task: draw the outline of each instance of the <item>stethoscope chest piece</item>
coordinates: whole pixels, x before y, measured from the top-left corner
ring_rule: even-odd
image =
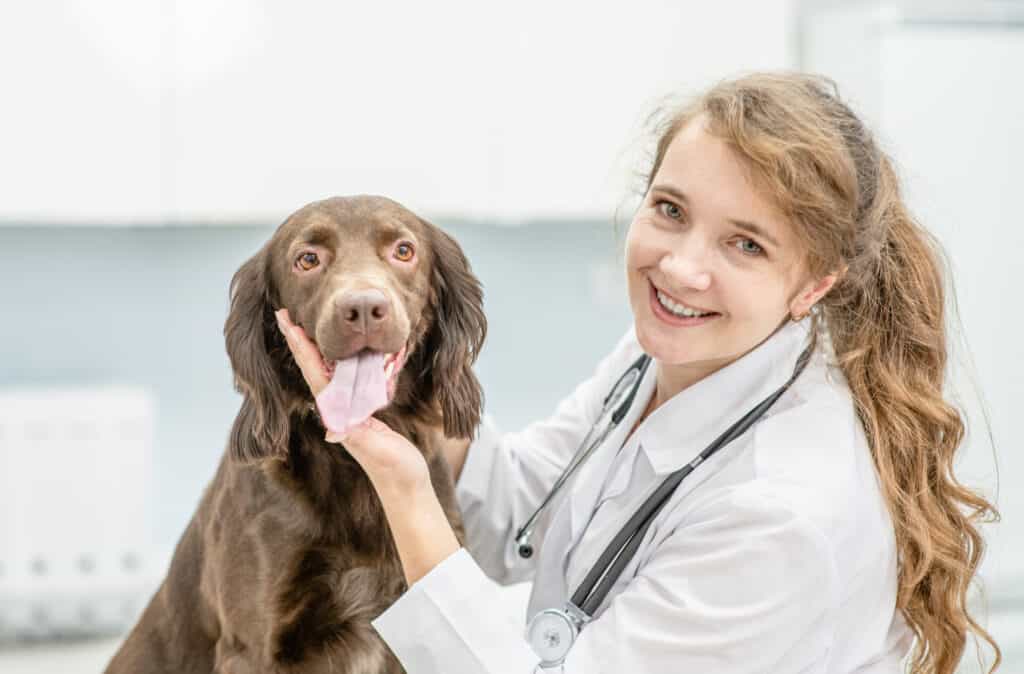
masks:
[[[560,665],[564,660],[588,617],[570,603],[563,609],[546,609],[534,615],[527,628],[527,639],[535,654],[541,659],[540,668],[548,668]]]

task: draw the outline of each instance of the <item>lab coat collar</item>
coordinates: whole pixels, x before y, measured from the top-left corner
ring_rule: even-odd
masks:
[[[683,390],[661,405],[635,430],[640,445],[656,475],[667,475],[691,461],[734,422],[784,384],[791,377],[800,354],[808,343],[810,321],[793,322],[789,321],[754,349],[735,361]],[[655,390],[657,362],[645,374],[638,400],[649,401]]]

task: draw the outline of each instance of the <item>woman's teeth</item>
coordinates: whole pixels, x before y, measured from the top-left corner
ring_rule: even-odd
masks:
[[[674,302],[659,290],[656,293],[659,303],[671,313],[674,315],[682,317],[699,317],[709,315],[715,312],[707,312],[703,313],[689,308]]]

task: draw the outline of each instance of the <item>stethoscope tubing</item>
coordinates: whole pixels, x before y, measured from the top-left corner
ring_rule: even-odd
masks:
[[[572,459],[563,471],[544,499],[522,527],[516,532],[515,541],[518,554],[523,558],[532,557],[533,549],[528,541],[539,518],[566,482],[575,472],[618,426],[627,413],[635,397],[644,374],[651,361],[647,354],[643,354],[625,371],[602,402],[602,408],[597,419],[577,448]],[[616,407],[607,424],[596,440],[591,440],[601,421],[612,407]],[[627,396],[619,404],[619,399],[627,387],[631,387]]]

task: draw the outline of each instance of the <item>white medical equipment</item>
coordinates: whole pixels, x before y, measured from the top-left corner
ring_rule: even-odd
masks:
[[[64,388],[11,388],[0,390],[0,641],[120,634],[132,625],[163,575],[163,561],[153,543],[151,516],[147,505],[152,499],[156,399],[149,390],[136,387],[85,386]]]

